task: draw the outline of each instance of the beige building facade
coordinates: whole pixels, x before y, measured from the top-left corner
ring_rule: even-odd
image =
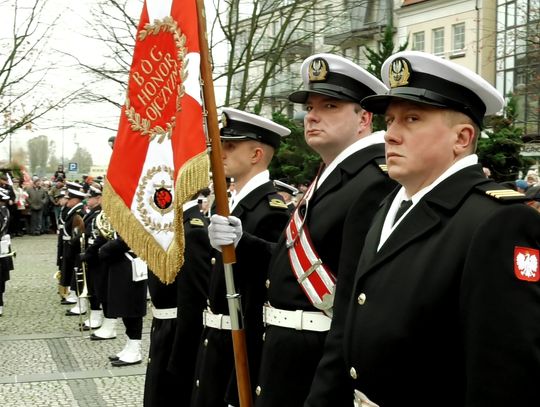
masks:
[[[339,1],[322,0],[294,2],[311,6],[310,12],[302,15],[290,37],[296,41],[282,56],[283,60],[282,68],[268,82],[261,113],[268,116],[276,110],[292,117],[299,114],[300,107],[290,104],[287,99],[288,94],[302,85],[299,71],[302,60],[312,53],[329,52],[340,54],[366,68],[368,64],[365,52],[366,48],[376,49],[388,24],[393,25],[396,48],[408,41],[407,49],[429,52],[457,63],[479,74],[506,96],[511,92],[519,99],[519,122],[528,134],[538,135],[540,129],[538,91],[540,80],[540,0],[348,0]],[[261,27],[266,27],[263,44],[268,46],[260,49],[261,60],[253,62],[252,76],[250,80],[256,81],[264,75],[265,66],[263,60],[272,54],[272,37],[278,33],[284,23],[268,12],[268,19],[261,18]],[[274,2],[272,7],[286,10],[292,3]],[[249,27],[249,17],[239,23]],[[230,100],[234,106],[234,97]]]

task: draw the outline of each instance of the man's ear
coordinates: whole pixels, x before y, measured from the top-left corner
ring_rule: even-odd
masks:
[[[464,124],[458,124],[454,126],[456,137],[456,141],[454,145],[454,152],[457,156],[461,156],[465,152],[474,151],[474,148],[476,140],[475,129],[471,124],[462,123]]]
[[[367,128],[371,129],[371,125],[373,117],[373,113],[367,111],[363,109],[359,112],[359,133],[361,133]]]
[[[252,155],[251,159],[253,164],[255,164],[261,161],[264,156],[264,150],[260,147],[254,147],[252,151]]]

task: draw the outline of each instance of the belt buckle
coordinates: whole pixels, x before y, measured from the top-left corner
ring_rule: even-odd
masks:
[[[301,285],[319,266],[323,265],[322,264],[322,260],[319,258],[311,265],[309,269],[305,271],[303,275],[299,278],[298,277],[298,281]]]

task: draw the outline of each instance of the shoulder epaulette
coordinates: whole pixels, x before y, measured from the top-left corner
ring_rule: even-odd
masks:
[[[526,199],[524,194],[516,191],[509,188],[505,188],[498,184],[494,183],[488,183],[486,184],[478,185],[477,188],[478,189],[490,197],[500,201],[525,201]]]
[[[382,172],[386,174],[388,173],[388,169],[385,158],[383,157],[378,157],[374,160]]]
[[[273,208],[288,209],[288,207],[287,205],[282,199],[270,196],[269,197],[269,206]]]
[[[199,218],[191,218],[190,220],[190,224],[193,226],[204,226],[204,221]]]

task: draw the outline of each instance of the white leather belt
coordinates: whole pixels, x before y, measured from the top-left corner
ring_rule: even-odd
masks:
[[[265,324],[289,328],[297,330],[303,330],[320,332],[324,332],[330,330],[331,318],[326,315],[322,312],[311,312],[299,310],[293,311],[278,309],[264,304],[263,311],[263,321]]]
[[[177,308],[158,309],[154,307],[151,307],[152,311],[153,317],[157,319],[175,319],[177,316]]]
[[[207,327],[224,330],[231,330],[231,321],[229,315],[219,314],[214,314],[208,310],[203,310],[203,325]]]

